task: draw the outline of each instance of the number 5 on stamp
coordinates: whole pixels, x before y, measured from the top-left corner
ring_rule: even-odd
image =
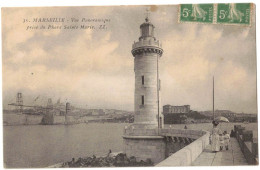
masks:
[[[182,22],[194,22],[209,23],[213,23],[213,12],[214,12],[213,8],[213,4],[181,4],[180,6],[179,21]]]
[[[217,4],[217,23],[226,24],[239,24],[250,25],[251,17],[251,4],[249,3],[230,3],[228,4]]]

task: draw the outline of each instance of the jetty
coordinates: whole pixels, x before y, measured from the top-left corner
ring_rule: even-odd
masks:
[[[236,139],[235,138],[231,138],[230,141],[229,150],[223,150],[219,152],[213,153],[211,150],[210,145],[206,146],[206,147],[196,160],[192,163],[192,166],[225,166],[244,165],[248,165],[248,164],[242,152]]]
[[[213,153],[211,152],[210,145],[207,146],[200,155],[192,164],[194,166],[228,166],[249,165],[257,165],[259,164],[258,159],[258,144],[253,135],[252,131],[249,131],[240,125],[235,125],[234,128],[234,134],[233,138],[230,139],[229,150],[223,150],[219,152]]]
[[[197,136],[198,138],[194,141],[179,150],[168,157],[164,160],[155,165],[158,167],[180,166],[229,166],[252,165],[258,165],[258,145],[257,138],[253,138],[253,132],[244,128],[239,125],[235,125],[232,133],[228,150],[223,150],[215,153],[211,151],[211,146],[208,139],[209,135],[209,132],[203,131],[201,133],[201,137]],[[193,136],[190,130],[185,133],[182,129],[182,134],[187,134],[185,135]],[[174,136],[181,136],[175,133]]]

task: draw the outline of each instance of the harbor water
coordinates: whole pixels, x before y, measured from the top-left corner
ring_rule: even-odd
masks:
[[[91,123],[89,124],[61,125],[51,125],[47,126],[41,125],[15,126],[4,126],[4,161],[5,167],[15,168],[40,167],[44,167],[61,162],[70,161],[73,157],[76,158],[87,156],[106,154],[110,149],[114,152],[122,151],[123,145],[123,141],[122,137],[125,124],[115,123]]]

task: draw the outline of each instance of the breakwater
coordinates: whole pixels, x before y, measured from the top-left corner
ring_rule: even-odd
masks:
[[[42,124],[42,121],[44,116],[42,115],[35,115],[17,114],[3,114],[3,121],[4,125],[12,126],[19,125],[37,125]],[[66,121],[65,116],[63,116],[53,115],[53,119],[51,124],[54,125],[65,124]],[[67,116],[67,123],[71,124],[75,124],[85,121],[83,120],[78,119],[73,116]]]

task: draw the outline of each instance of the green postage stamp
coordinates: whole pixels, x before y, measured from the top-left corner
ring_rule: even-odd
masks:
[[[213,23],[213,4],[181,4],[180,7],[180,21],[183,22],[196,22],[209,23]]]
[[[252,4],[250,3],[225,3],[221,4],[182,4],[180,5],[179,14],[179,22],[187,22],[206,23],[218,24],[239,25],[245,25],[250,26],[251,22]]]
[[[249,3],[240,3],[234,4],[236,3],[233,3],[229,4],[218,4],[217,7],[217,18],[216,22],[219,23],[224,23],[237,24],[241,24],[250,25],[251,15],[251,4]]]

